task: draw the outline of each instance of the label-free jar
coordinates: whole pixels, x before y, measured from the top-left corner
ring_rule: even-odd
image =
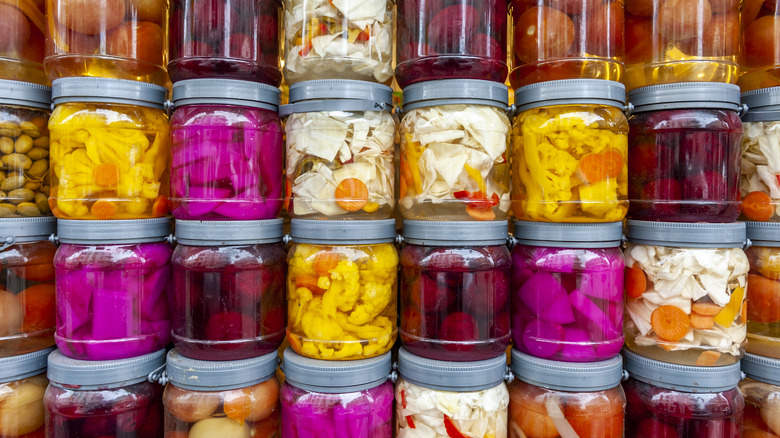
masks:
[[[3,40],[0,44],[0,79],[4,80],[23,81],[44,85],[48,85],[50,81],[44,73],[42,63],[44,58],[45,42],[47,31],[47,21],[45,13],[45,2],[13,1],[3,2],[0,8],[0,17],[3,17]]]
[[[752,245],[746,251],[750,266],[747,283],[747,333],[748,342],[745,347],[746,352],[780,359],[780,233],[780,223],[746,222],[747,230],[747,236]]]
[[[752,221],[780,221],[780,160],[778,153],[780,149],[780,86],[750,91],[742,94],[742,103],[749,109],[742,117],[744,131],[742,140],[740,190],[742,202],[741,220]]]
[[[0,358],[0,403],[0,436],[7,438],[43,438],[45,433],[44,420],[44,409],[43,400],[48,381],[46,375],[47,357],[55,348],[46,349],[22,355]]]
[[[741,36],[742,48],[739,61],[741,74],[738,83],[743,91],[747,91],[780,85],[780,79],[778,75],[780,67],[780,8],[777,3],[767,2],[760,0],[748,0],[739,3],[741,10]]]
[[[739,384],[739,388],[745,400],[745,405],[743,427],[743,438],[780,438],[780,360],[755,355],[747,353],[741,360],[741,369],[746,376]]]

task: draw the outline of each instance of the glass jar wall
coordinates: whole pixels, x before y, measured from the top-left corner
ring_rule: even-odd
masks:
[[[746,354],[741,361],[741,367],[746,376],[739,384],[739,388],[745,400],[743,427],[744,431],[742,436],[746,438],[775,438],[780,437],[780,376],[780,361],[751,354]]]
[[[46,375],[47,357],[55,349],[49,348],[31,353],[15,356],[0,358],[0,403],[0,436],[7,438],[43,438],[45,433],[43,400],[48,381]]]
[[[762,88],[780,86],[780,8],[776,2],[757,0],[746,0],[740,2],[741,12],[741,48],[739,85],[744,92]]]
[[[780,230],[780,224],[772,223],[746,222],[748,239],[753,243],[746,251],[750,266],[748,277],[747,298],[748,302],[747,313],[747,332],[748,344],[744,347],[747,352],[769,357],[780,358],[780,241],[777,234]]]
[[[780,107],[777,103],[780,98],[780,87],[776,87],[750,91],[742,94],[742,103],[748,107],[748,111],[742,117],[744,132],[742,143],[740,191],[742,202],[741,220],[752,221],[780,221],[780,165],[774,157],[775,151],[780,150],[780,138],[774,133],[780,129]]]
[[[14,0],[5,2],[0,7],[0,15],[3,19],[4,38],[0,45],[0,80],[26,81],[48,86],[49,80],[44,73],[42,63],[44,58],[45,40],[47,22],[45,14],[45,2],[40,1]]]

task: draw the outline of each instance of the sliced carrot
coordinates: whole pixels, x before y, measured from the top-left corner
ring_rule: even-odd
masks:
[[[604,162],[604,158],[601,154],[591,153],[583,156],[580,160],[578,166],[578,174],[583,181],[587,183],[596,183],[602,181],[607,177]]]
[[[409,163],[405,160],[401,160],[400,169],[400,174],[401,178],[406,180],[409,181],[413,181],[413,178],[411,170],[409,166]]]
[[[669,305],[664,305],[657,308],[652,312],[651,319],[651,325],[655,333],[660,339],[671,342],[676,342],[683,338],[687,333],[690,327],[690,318],[683,310],[675,306]]]
[[[492,209],[493,208],[482,208],[471,205],[466,206],[466,212],[473,218],[477,220],[484,221],[488,221],[492,220],[496,218],[496,216]]]
[[[706,330],[711,329],[714,325],[714,316],[704,315],[694,312],[690,316],[690,323],[693,328],[702,330]]]
[[[716,351],[706,350],[700,354],[695,363],[696,366],[711,366],[715,365],[721,356],[721,353]]]
[[[251,391],[245,388],[239,390],[227,391],[223,405],[223,411],[227,417],[243,425],[251,412]]]
[[[748,304],[748,300],[744,301],[746,302],[743,302],[742,308],[740,312],[741,322],[743,323],[747,323],[747,314]]]
[[[701,315],[714,316],[718,314],[723,308],[714,303],[710,302],[695,302],[692,306],[692,311],[696,313]]]
[[[287,335],[287,339],[289,343],[291,348],[297,353],[300,353],[302,350],[302,343],[299,336],[289,332],[288,328]]]
[[[93,178],[96,185],[106,187],[115,185],[118,183],[120,176],[119,168],[113,163],[101,163],[94,168],[93,173]]]
[[[647,285],[647,281],[646,276],[643,270],[637,267],[631,267],[625,269],[625,288],[627,296],[634,299],[639,298],[646,291]]]
[[[152,217],[159,217],[166,216],[169,212],[169,204],[167,196],[158,196],[153,203],[152,210]]]
[[[50,283],[42,283],[27,288],[17,295],[19,301],[24,313],[21,330],[24,334],[47,329],[53,329],[55,326],[55,286]]]
[[[746,217],[754,221],[767,221],[774,215],[774,208],[772,204],[772,200],[768,194],[760,191],[754,191],[747,194],[742,201],[742,211]]]
[[[607,178],[616,178],[621,175],[625,162],[623,155],[618,149],[612,148],[608,148],[601,152],[601,155],[603,159],[604,172]]]
[[[314,294],[322,294],[325,292],[317,284],[318,278],[306,274],[302,274],[295,277],[294,283],[296,288],[300,287],[304,287],[310,290]]]
[[[285,210],[289,212],[290,211],[289,207],[290,201],[292,195],[291,188],[291,183],[289,178],[285,178],[285,195],[284,204]]]
[[[96,201],[91,208],[91,212],[94,217],[98,219],[104,220],[111,219],[116,216],[118,210],[117,206],[114,202],[106,200],[101,199]]]
[[[772,323],[780,321],[780,281],[771,280],[760,275],[754,274],[748,274],[748,289],[747,287],[748,300],[751,304],[747,309],[747,320],[751,322],[764,323]]]
[[[316,254],[313,263],[313,267],[318,276],[329,276],[331,271],[336,268],[341,258],[340,254],[330,251],[321,251]]]
[[[399,188],[399,197],[403,197],[405,196],[408,189],[407,182],[406,184],[406,179],[402,177],[401,179],[400,177]]]
[[[368,202],[368,190],[366,184],[362,181],[356,178],[348,178],[341,181],[335,189],[335,195],[336,203],[342,208],[347,211],[353,212],[362,209],[364,205]]]

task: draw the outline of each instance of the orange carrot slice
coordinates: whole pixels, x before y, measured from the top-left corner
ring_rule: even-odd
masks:
[[[701,315],[714,316],[718,314],[723,308],[714,303],[708,302],[700,302],[702,303],[696,302],[698,303],[693,303],[692,307],[692,311],[696,313]]]
[[[746,309],[748,321],[767,324],[780,321],[780,281],[772,280],[757,274],[748,274],[748,301],[752,304]]]
[[[318,276],[329,276],[331,271],[336,268],[340,260],[340,254],[329,251],[321,251],[316,254],[313,263],[313,267]]]
[[[626,268],[625,275],[625,288],[627,296],[635,299],[640,297],[646,291],[647,285],[646,274],[638,267]]]
[[[580,160],[578,166],[578,174],[585,183],[598,183],[606,178],[604,159],[601,154],[591,153],[583,156]]]
[[[288,328],[287,335],[287,340],[289,343],[291,347],[296,353],[300,353],[302,350],[302,341],[301,341],[299,336],[289,332]]]
[[[625,162],[623,155],[618,149],[612,148],[606,148],[601,154],[603,161],[604,172],[607,178],[616,178],[621,175]]]
[[[295,277],[294,283],[296,288],[300,287],[304,287],[310,290],[314,294],[323,294],[324,290],[320,288],[317,284],[317,278],[306,274],[302,274]]]
[[[466,212],[473,218],[477,220],[484,221],[489,221],[495,219],[496,216],[491,207],[485,208],[477,207],[469,204],[466,208]]]
[[[335,189],[335,196],[337,204],[346,211],[353,212],[360,210],[368,201],[368,190],[366,184],[360,180],[355,178],[348,178],[341,181]]]
[[[223,410],[227,417],[241,424],[244,424],[251,411],[251,395],[248,389],[244,388],[239,390],[229,391],[225,394],[225,398],[223,406]]]
[[[703,352],[702,352],[695,362],[695,366],[712,366],[716,364],[722,353],[715,351],[708,350]]]
[[[91,206],[91,212],[93,216],[97,219],[105,220],[110,219],[116,216],[118,210],[117,206],[114,202],[106,200],[98,200]]]
[[[747,194],[742,201],[742,211],[746,217],[754,221],[767,221],[773,216],[774,210],[771,199],[768,194],[758,191],[754,191]]]
[[[660,339],[671,342],[676,342],[683,338],[687,333],[690,327],[690,318],[683,310],[675,306],[669,305],[664,305],[655,309],[651,316],[651,325],[653,330]]]
[[[167,197],[163,196],[159,196],[154,200],[152,208],[152,213],[153,217],[161,217],[167,215],[169,211],[169,205]]]
[[[702,330],[706,330],[711,329],[714,325],[714,316],[704,315],[694,312],[690,316],[690,323],[693,328]]]
[[[97,165],[93,171],[93,178],[96,185],[106,187],[115,185],[118,183],[120,176],[120,172],[117,166],[112,163],[102,163]]]

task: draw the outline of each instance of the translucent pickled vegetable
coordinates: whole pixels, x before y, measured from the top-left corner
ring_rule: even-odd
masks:
[[[740,60],[740,72],[739,85],[743,92],[764,88],[780,86],[780,8],[777,3],[760,0],[747,0],[740,2],[741,14],[741,34],[742,48]]]
[[[44,373],[36,376],[10,382],[0,383],[0,436],[5,438],[30,437],[44,437],[44,411],[43,400],[48,381]]]
[[[44,14],[45,1],[19,0],[5,0],[0,5],[0,28],[3,32],[3,38],[0,42],[0,79],[31,82],[43,85],[48,85],[49,81],[44,73],[42,63],[44,58],[46,27],[46,18]]]
[[[744,132],[742,145],[740,191],[742,198],[742,219],[752,221],[780,221],[780,165],[780,122],[756,122],[744,122]]]
[[[749,304],[747,310],[747,321],[748,343],[745,348],[747,352],[780,359],[780,252],[777,248],[753,246],[746,251],[750,264],[750,272],[748,276],[748,284],[747,299]]]

